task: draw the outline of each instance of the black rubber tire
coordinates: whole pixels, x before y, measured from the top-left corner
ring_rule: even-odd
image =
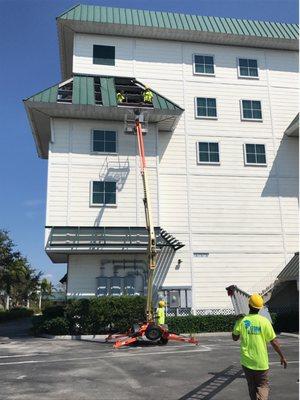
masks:
[[[160,341],[159,339],[159,344],[162,345],[167,345],[169,340],[167,338],[161,337]]]
[[[146,338],[151,341],[156,341],[162,338],[162,331],[159,327],[154,325],[149,325],[145,333]]]

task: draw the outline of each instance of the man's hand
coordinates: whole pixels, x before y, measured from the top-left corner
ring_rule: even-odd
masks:
[[[287,361],[282,352],[278,341],[277,338],[275,338],[270,342],[275,351],[277,352],[280,357],[280,362],[281,364],[284,368],[285,370],[287,367]]]
[[[281,357],[280,360],[281,365],[284,367],[285,370],[287,367],[287,359],[286,361],[285,357]]]

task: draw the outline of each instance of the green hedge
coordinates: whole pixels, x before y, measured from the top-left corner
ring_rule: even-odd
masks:
[[[79,335],[86,334],[97,334],[111,332],[126,332],[130,326],[137,322],[145,320],[145,314],[146,298],[139,296],[123,296],[119,297],[107,297],[86,299],[74,300],[69,300],[65,306],[52,306],[44,309],[42,316],[33,320],[33,333],[37,334],[44,333],[60,335],[59,322],[66,321],[63,325],[63,334]],[[53,321],[55,318],[55,323],[49,325],[49,321]]]
[[[232,330],[236,319],[236,315],[216,315],[194,316],[190,316],[174,317],[166,317],[166,323],[168,326],[170,332],[181,334],[182,333],[190,333],[213,332],[223,332]]]
[[[119,297],[106,297],[75,300],[69,300],[65,306],[52,306],[45,309],[42,316],[33,318],[33,331],[35,334],[46,333],[56,335],[62,335],[69,334],[73,335],[94,334],[101,334],[111,332],[126,332],[134,323],[144,321],[145,319],[145,312],[146,298],[138,296],[123,296]],[[227,332],[231,331],[237,318],[235,315],[207,315],[204,316],[167,317],[166,320],[170,332],[178,333]],[[298,330],[298,323],[299,319],[297,313],[290,313],[288,314],[272,314],[273,323],[276,331],[294,332]]]
[[[0,323],[18,319],[23,318],[29,317],[33,316],[34,312],[32,309],[22,308],[12,308],[12,309],[4,311],[0,310]]]

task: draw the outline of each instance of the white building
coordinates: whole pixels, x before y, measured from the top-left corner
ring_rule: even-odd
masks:
[[[144,293],[146,273],[146,235],[139,162],[135,136],[125,134],[124,119],[131,105],[140,102],[140,91],[148,84],[154,92],[153,105],[147,107],[148,132],[145,138],[153,211],[160,251],[159,267],[156,276],[156,288],[168,295],[170,305],[196,310],[232,308],[224,287],[234,283],[246,291],[263,290],[297,251],[298,130],[288,128],[298,111],[298,31],[296,25],[102,7],[78,5],[57,18],[61,60],[62,82],[24,100],[39,156],[48,160],[46,252],[54,263],[68,263],[67,290],[69,296],[85,296]],[[126,103],[118,106],[115,94],[124,89]]]

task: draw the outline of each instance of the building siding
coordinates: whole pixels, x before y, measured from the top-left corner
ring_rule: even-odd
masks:
[[[294,52],[199,44],[76,34],[74,42],[73,73],[136,77],[184,108],[185,112],[173,133],[157,132],[156,126],[150,126],[145,139],[154,221],[187,245],[176,253],[164,282],[165,286],[193,286],[193,308],[226,308],[231,306],[224,288],[230,284],[236,284],[246,291],[254,290],[259,283],[268,285],[272,276],[281,269],[296,249],[298,227],[296,218],[298,203],[297,195],[298,167],[298,139],[285,137],[284,131],[295,116],[298,105],[297,76],[297,56]],[[52,124],[53,141],[49,151],[47,225],[101,226],[144,226],[145,222],[135,136],[124,135],[122,123],[55,119]],[[69,267],[70,294],[80,291],[86,294],[94,290],[96,256],[70,256]],[[109,176],[116,175],[120,181],[117,195],[118,207],[89,207],[89,184],[91,180]],[[90,131],[97,128],[115,129],[118,133],[118,155],[90,154]],[[220,148],[220,165],[197,165],[196,146],[198,141],[218,141]],[[195,119],[194,100],[196,96],[217,98],[218,120]],[[261,143],[266,145],[267,166],[245,166],[243,148],[244,143]],[[92,65],[92,44],[116,45],[116,66]],[[215,77],[193,75],[192,58],[194,53],[215,55]],[[240,99],[261,100],[262,106],[263,122],[241,121]],[[257,58],[259,67],[259,80],[239,79],[237,75],[237,57]],[[178,258],[183,261],[178,269]]]

